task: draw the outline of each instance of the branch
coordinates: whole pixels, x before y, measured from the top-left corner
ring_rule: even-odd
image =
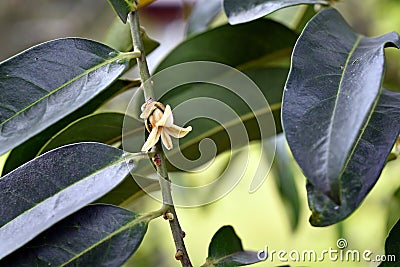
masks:
[[[159,178],[159,180],[163,197],[163,206],[160,210],[165,210],[164,218],[169,220],[170,226],[176,249],[175,258],[180,261],[183,267],[191,267],[192,265],[187,252],[183,239],[185,235],[181,228],[174,206],[171,191],[170,182],[166,166],[166,160],[160,140],[153,149],[155,153],[153,165],[155,165]],[[141,51],[141,56],[137,58],[137,62],[144,92],[145,100],[155,99],[152,84],[150,79],[151,77],[148,69],[144,47],[141,35],[141,31],[139,21],[139,16],[136,10],[128,14],[128,20],[130,24],[134,49],[134,51]]]

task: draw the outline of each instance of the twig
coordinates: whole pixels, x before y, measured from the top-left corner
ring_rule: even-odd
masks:
[[[175,258],[180,261],[183,267],[191,267],[192,265],[187,252],[183,239],[185,235],[181,228],[175,209],[173,202],[169,178],[166,166],[166,160],[160,141],[152,150],[159,159],[159,164],[155,164],[159,178],[163,199],[163,206],[161,210],[165,211],[165,218],[169,220],[170,226],[176,249]],[[134,51],[141,51],[141,56],[137,58],[137,62],[144,92],[145,100],[154,99],[153,87],[150,78],[150,74],[148,68],[142,39],[140,31],[139,17],[137,11],[133,11],[128,16],[128,20],[130,24],[134,49]]]
[[[137,58],[137,64],[139,69],[140,77],[141,78],[144,92],[144,96],[146,101],[151,98],[154,98],[154,94],[152,85],[150,81],[151,76],[148,67],[145,53],[144,46],[141,34],[141,30],[139,20],[139,16],[136,10],[135,12],[130,12],[128,16],[128,20],[130,24],[134,51],[141,51],[141,56]]]

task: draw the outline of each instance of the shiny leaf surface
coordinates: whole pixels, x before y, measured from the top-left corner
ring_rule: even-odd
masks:
[[[147,230],[147,221],[134,212],[113,206],[99,205],[90,205],[82,209],[59,222],[38,236],[30,242],[4,259],[0,261],[0,266],[85,266],[121,266],[136,250],[140,244]]]
[[[122,74],[128,67],[132,54],[120,53],[111,48],[99,43],[85,39],[73,38],[67,38],[47,42],[31,48],[7,60],[0,63],[0,154],[1,154],[18,145],[82,106],[97,95]]]
[[[131,158],[131,168],[135,167],[135,162],[146,156],[139,154],[126,154],[121,150],[99,143],[78,143],[53,150],[27,163],[0,179],[0,203],[7,203],[7,205],[0,205],[0,259],[23,245],[34,237],[60,220],[71,214],[105,194],[119,184],[130,171],[126,161],[127,157]]]
[[[377,132],[377,137],[369,137],[366,131],[373,121],[372,116],[377,107],[380,93],[384,67],[384,47],[391,45],[400,46],[399,34],[391,33],[375,38],[368,38],[354,32],[335,9],[328,9],[321,12],[307,25],[295,46],[292,58],[292,66],[285,89],[283,102],[282,117],[287,140],[294,156],[308,180],[322,192],[338,204],[342,201],[342,192],[347,190],[340,184],[347,170],[361,176],[366,180],[376,180],[377,177],[370,176],[366,162],[374,161],[374,166],[381,170],[381,161],[386,159],[394,142],[391,132],[389,136],[384,133]],[[373,140],[369,140],[369,144],[363,144],[364,140],[371,138],[378,138],[386,136],[385,144],[378,144]],[[350,169],[353,163],[358,162],[360,156],[364,158],[364,164],[355,169]],[[385,132],[396,131],[395,127]],[[364,153],[369,154],[371,158],[365,157]],[[376,150],[379,155],[372,156]],[[389,151],[386,146],[390,146]]]
[[[310,220],[311,224],[315,226],[324,226],[336,223],[342,220],[351,214],[361,203],[377,181],[386,162],[386,159],[400,131],[400,126],[398,122],[400,121],[400,94],[392,91],[383,90],[381,95],[362,137],[350,159],[348,164],[341,177],[340,181],[341,205],[335,203],[311,183],[308,183],[307,187],[309,206],[312,212]]]
[[[267,15],[279,9],[291,6],[303,4],[328,4],[330,0],[264,0],[223,0],[223,4],[226,15],[227,13],[228,19],[230,24],[236,24],[248,22],[262,17]]]
[[[131,81],[118,79],[112,83],[113,84],[83,106],[49,127],[35,136],[29,139],[12,150],[6,160],[2,174],[3,176],[25,163],[31,160],[38,155],[40,150],[53,136],[71,123],[80,118],[88,115],[96,110],[108,100],[114,96],[125,91],[130,88],[140,86],[136,81]]]

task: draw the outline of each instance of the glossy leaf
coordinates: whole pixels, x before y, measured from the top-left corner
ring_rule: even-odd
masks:
[[[223,226],[217,231],[213,237],[209,246],[208,253],[208,257],[205,264],[201,266],[204,267],[212,266],[219,267],[228,267],[243,266],[252,264],[262,261],[258,259],[257,252],[251,251],[247,251],[243,250],[242,243],[240,239],[235,232],[232,226]]]
[[[50,138],[74,121],[95,111],[108,100],[114,96],[125,91],[130,88],[139,86],[140,84],[136,81],[122,80],[120,79],[113,82],[114,83],[83,106],[49,127],[37,135],[31,138],[18,146],[11,151],[5,163],[2,174],[3,176],[25,163],[31,160],[38,155],[40,150]]]
[[[65,38],[44,43],[31,48],[5,61],[0,64],[0,155],[18,145],[82,106],[102,91],[126,70],[133,55],[120,53],[102,44],[90,40],[74,38]]]
[[[287,149],[286,140],[282,134],[276,138],[276,150],[274,160],[273,171],[275,172],[275,176],[279,194],[285,206],[285,211],[289,214],[288,219],[290,223],[292,232],[296,230],[299,223],[300,211],[300,200],[299,195],[295,181],[295,176],[293,172],[293,161]]]
[[[288,70],[284,65],[280,65],[281,61],[289,60],[290,52],[297,36],[287,28],[275,22],[268,20],[262,20],[251,23],[235,26],[225,25],[192,37],[185,41],[172,51],[160,64],[156,71],[161,70],[179,63],[194,61],[210,61],[223,63],[237,68],[249,76],[258,86],[270,105],[274,116],[277,132],[281,131],[280,122],[280,108],[283,86],[286,79]],[[260,139],[260,132],[254,115],[241,97],[221,87],[210,84],[192,84],[181,86],[167,93],[161,89],[159,91],[155,82],[155,90],[158,98],[174,107],[188,100],[200,97],[207,97],[221,101],[233,109],[242,118],[228,123],[233,128],[244,123],[250,140]],[[180,140],[180,147],[187,158],[196,159],[199,155],[198,143],[206,137],[211,138],[217,146],[218,153],[232,148],[226,132],[220,125],[209,119],[200,118],[189,122],[194,129],[189,135]],[[267,114],[269,110],[265,108],[259,111],[260,116]],[[209,46],[213,46],[213,53],[209,53]],[[248,40],[246,42],[237,42],[238,39]],[[246,96],[253,95],[249,91]],[[281,38],[275,38],[277,33]],[[247,54],[242,51],[252,51]],[[278,66],[273,64],[278,62]],[[172,82],[176,82],[171,78]]]
[[[343,173],[340,180],[341,205],[338,205],[309,182],[307,188],[309,205],[312,212],[310,220],[311,224],[315,226],[324,226],[336,223],[344,219],[357,208],[374,185],[379,177],[392,147],[400,131],[400,94],[392,91],[383,90],[381,95],[368,124],[365,129],[361,139],[350,159],[348,164]]]
[[[381,169],[382,165],[388,155],[395,140],[393,136],[394,128],[385,130],[385,133],[377,133],[376,141],[364,144],[364,140],[370,138],[366,129],[373,122],[371,118],[378,102],[384,69],[384,47],[392,45],[399,46],[400,42],[399,35],[393,32],[376,38],[368,38],[354,32],[335,9],[328,9],[321,12],[310,21],[297,41],[292,57],[292,66],[285,88],[282,112],[282,118],[287,139],[293,154],[308,180],[322,192],[339,204],[342,199],[341,193],[347,190],[341,184],[347,171],[351,171],[354,175],[363,177],[362,181],[367,180],[376,180],[380,172],[368,173],[369,167],[366,162],[374,161],[374,167]],[[360,157],[364,157],[364,162],[355,169],[349,167],[357,163]],[[384,135],[387,139],[383,145],[375,142]],[[386,131],[391,133],[386,137]],[[374,154],[375,149],[379,155]]]
[[[58,147],[69,144],[79,142],[85,142],[87,141],[104,143],[110,145],[121,142],[122,138],[122,132],[123,122],[128,123],[135,129],[129,133],[133,135],[144,131],[144,126],[142,121],[138,121],[126,115],[118,113],[99,113],[87,116],[80,119],[71,124],[55,135],[46,143],[38,153],[41,154]],[[141,191],[141,188],[129,174],[122,182],[111,191],[96,201],[98,202],[118,205],[133,195]],[[142,178],[144,184],[144,178]]]
[[[245,0],[247,1],[239,0],[223,0],[223,4],[224,10],[228,18],[230,24],[236,24],[248,22],[265,16],[275,11],[286,7],[298,5],[303,4],[329,4],[330,0]]]
[[[148,156],[140,154],[126,154],[121,150],[99,143],[78,143],[53,150],[27,163],[0,179],[0,203],[7,203],[0,206],[0,259],[23,245],[44,230],[103,195],[119,184],[129,172],[129,168],[126,162],[127,157],[132,158],[131,168],[135,166],[135,161]]]
[[[200,33],[205,31],[216,16],[221,12],[222,8],[221,0],[200,0],[196,2],[196,3],[188,19],[186,33],[188,36]]]
[[[52,137],[42,148],[39,152],[41,154],[58,147],[72,143],[92,141],[93,142],[99,142],[111,145],[122,141],[122,130],[124,119],[130,123],[137,125],[138,130],[143,131],[144,127],[143,122],[140,122],[130,117],[120,113],[99,113],[84,117],[74,122]]]
[[[385,245],[385,249],[386,261],[382,262],[379,266],[380,267],[394,267],[399,266],[400,260],[400,219],[393,227],[390,232],[386,240]]]
[[[97,204],[85,207],[56,224],[38,236],[23,247],[0,261],[0,266],[71,266],[121,266],[137,249],[146,233],[148,221],[134,212],[113,206]]]

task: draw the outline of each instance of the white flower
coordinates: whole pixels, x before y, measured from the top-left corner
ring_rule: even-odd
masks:
[[[150,133],[148,137],[141,150],[144,152],[146,152],[152,148],[159,140],[160,136],[163,144],[169,151],[173,146],[171,136],[175,138],[181,138],[187,135],[193,128],[190,126],[183,128],[173,124],[173,116],[170,105],[165,106],[159,102],[151,100],[142,105],[142,113],[140,117],[145,120],[146,128]]]

